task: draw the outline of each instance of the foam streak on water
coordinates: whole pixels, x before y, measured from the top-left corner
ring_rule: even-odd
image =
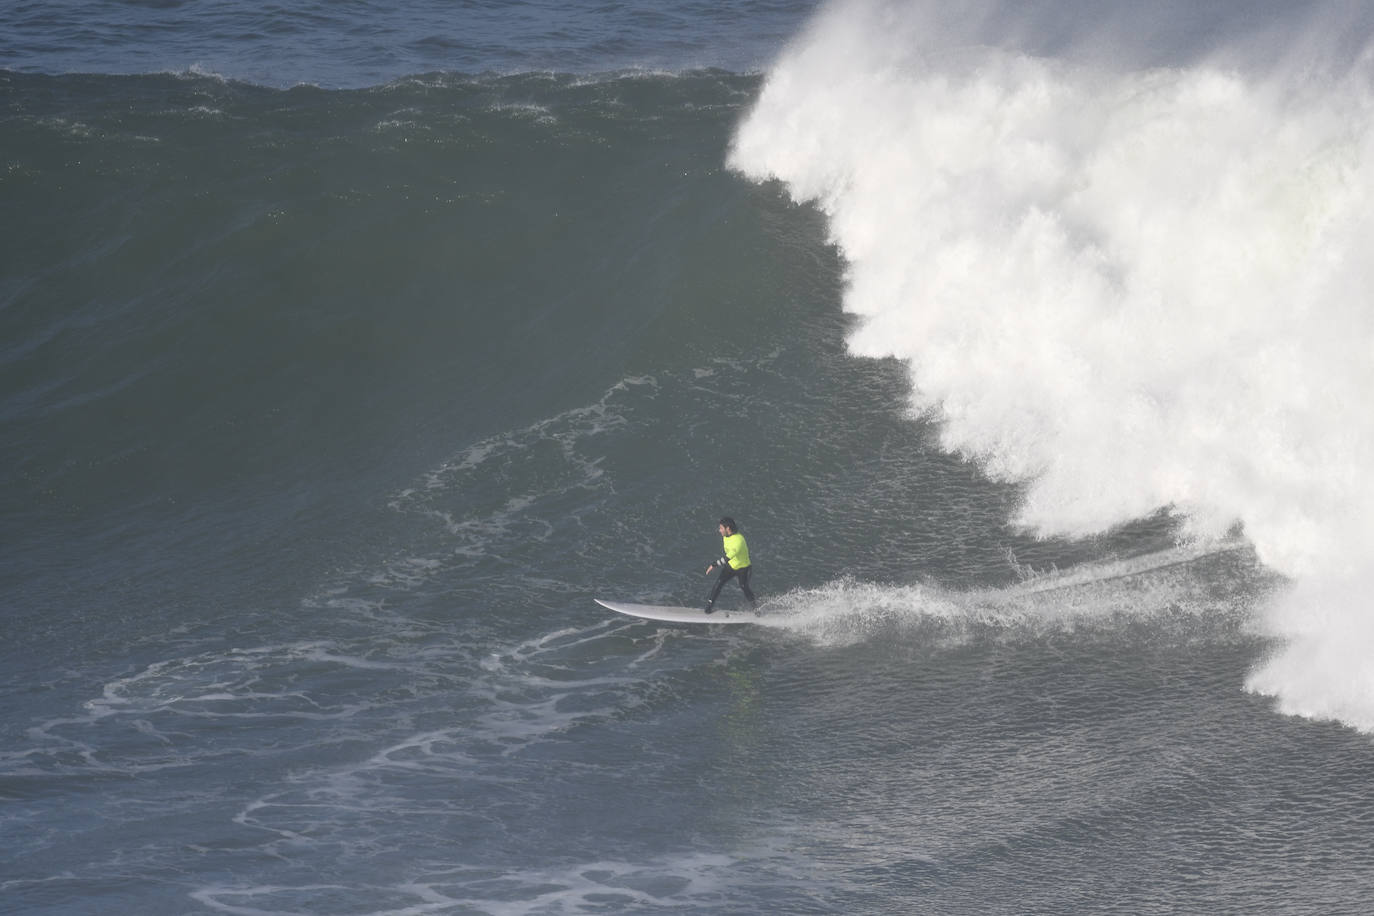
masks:
[[[1315,29],[1283,54],[1256,61],[1218,37],[1215,52],[1150,67],[1067,49],[1050,57],[951,29],[919,4],[835,3],[780,60],[734,141],[730,164],[754,179],[780,178],[794,197],[819,204],[850,267],[844,306],[863,320],[848,341],[854,353],[906,359],[913,381],[912,408],[942,420],[944,447],[978,458],[996,477],[1032,481],[1018,520],[1041,533],[1082,536],[1171,505],[1188,516],[1193,534],[1212,538],[1239,522],[1264,563],[1304,584],[1273,609],[1269,627],[1288,647],[1251,677],[1251,688],[1276,695],[1288,711],[1374,728],[1374,629],[1365,621],[1374,541],[1374,420],[1357,406],[1374,384],[1374,317],[1369,252],[1374,237],[1374,104],[1368,55],[1346,68],[1317,67]]]

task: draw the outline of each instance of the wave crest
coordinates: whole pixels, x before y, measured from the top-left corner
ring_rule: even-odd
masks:
[[[1284,575],[1304,581],[1368,581],[1374,574],[1374,417],[1353,407],[1374,386],[1374,314],[1368,307],[1372,276],[1366,252],[1374,244],[1374,98],[1369,57],[1342,74],[1309,66],[1295,53],[1241,68],[1210,63],[1226,55],[1197,56],[1173,67],[1107,66],[1083,56],[1033,56],[1012,43],[969,43],[968,29],[942,33],[923,6],[849,2],[830,7],[770,72],[757,105],[738,129],[729,165],[754,179],[783,181],[796,199],[815,202],[849,263],[844,308],[863,319],[848,340],[864,356],[896,356],[908,362],[913,382],[912,409],[941,419],[943,446],[978,459],[995,478],[1029,481],[1018,522],[1044,534],[1085,536],[1171,505],[1189,519],[1191,535],[1217,538],[1239,522],[1262,561]],[[1275,634],[1303,633],[1308,657],[1332,657],[1316,648],[1326,639],[1374,650],[1374,632],[1351,588],[1301,588],[1279,603],[1268,618]],[[1327,707],[1298,684],[1313,666],[1272,662],[1251,686],[1281,696],[1302,688],[1306,714],[1374,724],[1374,652],[1339,652],[1346,675],[1369,685]]]

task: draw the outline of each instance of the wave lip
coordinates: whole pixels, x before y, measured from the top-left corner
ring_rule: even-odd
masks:
[[[841,3],[828,8],[769,72],[760,98],[735,135],[728,164],[754,180],[781,180],[794,198],[818,205],[850,266],[843,306],[862,320],[848,341],[855,354],[903,358],[912,376],[911,409],[941,420],[943,447],[976,459],[995,478],[1029,482],[1017,521],[1045,535],[1088,536],[1168,505],[1188,519],[1188,535],[1216,539],[1239,523],[1262,561],[1284,576],[1314,582],[1373,579],[1374,420],[1351,409],[1374,384],[1374,316],[1367,307],[1372,271],[1362,253],[1374,243],[1374,108],[1368,56],[1340,73],[1309,58],[1319,27],[1294,30],[1294,46],[1264,62],[1253,56],[1254,28],[1229,42],[1224,22],[1216,24],[1211,47],[1192,48],[1170,67],[1133,64],[1159,56],[1125,44],[1113,64],[1083,39],[1037,33],[1034,16],[1020,20],[1021,33],[991,36],[984,25],[944,22],[921,4]],[[1303,713],[1374,725],[1374,635],[1357,623],[1364,611],[1349,589],[1317,588],[1291,591],[1266,617],[1275,636],[1303,633],[1363,683],[1358,700],[1302,703]],[[1284,695],[1297,688],[1292,672],[1282,680],[1257,676],[1251,687]],[[1105,24],[1093,46],[1124,40]],[[1353,638],[1364,651],[1336,653]]]

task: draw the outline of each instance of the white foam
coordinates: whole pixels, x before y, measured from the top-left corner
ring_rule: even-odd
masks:
[[[296,910],[301,899],[317,900],[331,896],[372,905],[371,913],[401,916],[430,913],[473,912],[509,914],[541,914],[710,907],[719,903],[722,893],[741,866],[733,856],[686,851],[678,855],[635,862],[620,860],[594,860],[562,866],[518,868],[492,868],[461,866],[433,870],[394,886],[359,887],[335,884],[285,885],[216,885],[198,889],[191,895],[198,903],[221,913],[264,914]]]
[[[1089,628],[1108,632],[1158,619],[1170,625],[1185,623],[1189,640],[1199,638],[1207,629],[1186,623],[1206,615],[1226,614],[1221,638],[1251,639],[1230,613],[1229,602],[1218,599],[1206,565],[1226,555],[1251,556],[1245,547],[1233,543],[1187,546],[1135,557],[1080,565],[1066,571],[1027,572],[1022,582],[1007,588],[952,590],[935,584],[887,585],[844,579],[770,598],[769,613],[758,620],[759,626],[787,630],[821,646],[845,646],[887,638],[895,631],[919,631],[920,637],[903,641],[937,653],[980,641],[1016,643]]]
[[[771,70],[756,106],[737,131],[729,165],[756,179],[781,179],[795,197],[821,207],[850,268],[843,306],[864,320],[848,341],[857,355],[901,357],[911,366],[913,410],[940,418],[944,447],[975,458],[995,477],[1031,482],[1017,521],[1043,534],[1084,536],[1170,505],[1187,517],[1194,535],[1217,536],[1239,521],[1263,562],[1285,575],[1316,584],[1374,582],[1374,414],[1361,406],[1374,385],[1374,267],[1374,111],[1368,54],[1347,72],[1324,72],[1295,53],[1238,69],[1208,64],[1201,54],[1173,68],[1139,69],[1029,56],[1012,46],[964,45],[920,4],[833,3]],[[1359,586],[1298,588],[1267,620],[1291,647],[1252,678],[1251,687],[1280,696],[1283,708],[1369,727],[1374,721],[1374,633]]]

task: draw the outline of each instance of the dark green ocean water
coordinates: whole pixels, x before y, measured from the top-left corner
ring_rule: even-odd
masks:
[[[1281,715],[1246,679],[1279,645],[1259,621],[1284,585],[1238,529],[1222,541],[1188,540],[1180,509],[1163,507],[1088,537],[1043,537],[1015,525],[1027,488],[946,447],[938,415],[912,413],[909,362],[853,355],[845,343],[864,323],[841,309],[855,274],[823,209],[793,201],[789,187],[726,168],[730,143],[762,93],[764,77],[723,71],[414,76],[360,89],[268,88],[207,75],[65,75],[0,71],[0,609],[0,911],[20,913],[1360,913],[1374,883],[1369,738],[1341,724]],[[592,597],[693,605],[704,600],[720,514],[740,520],[770,614],[757,627],[661,627],[609,614]]]

